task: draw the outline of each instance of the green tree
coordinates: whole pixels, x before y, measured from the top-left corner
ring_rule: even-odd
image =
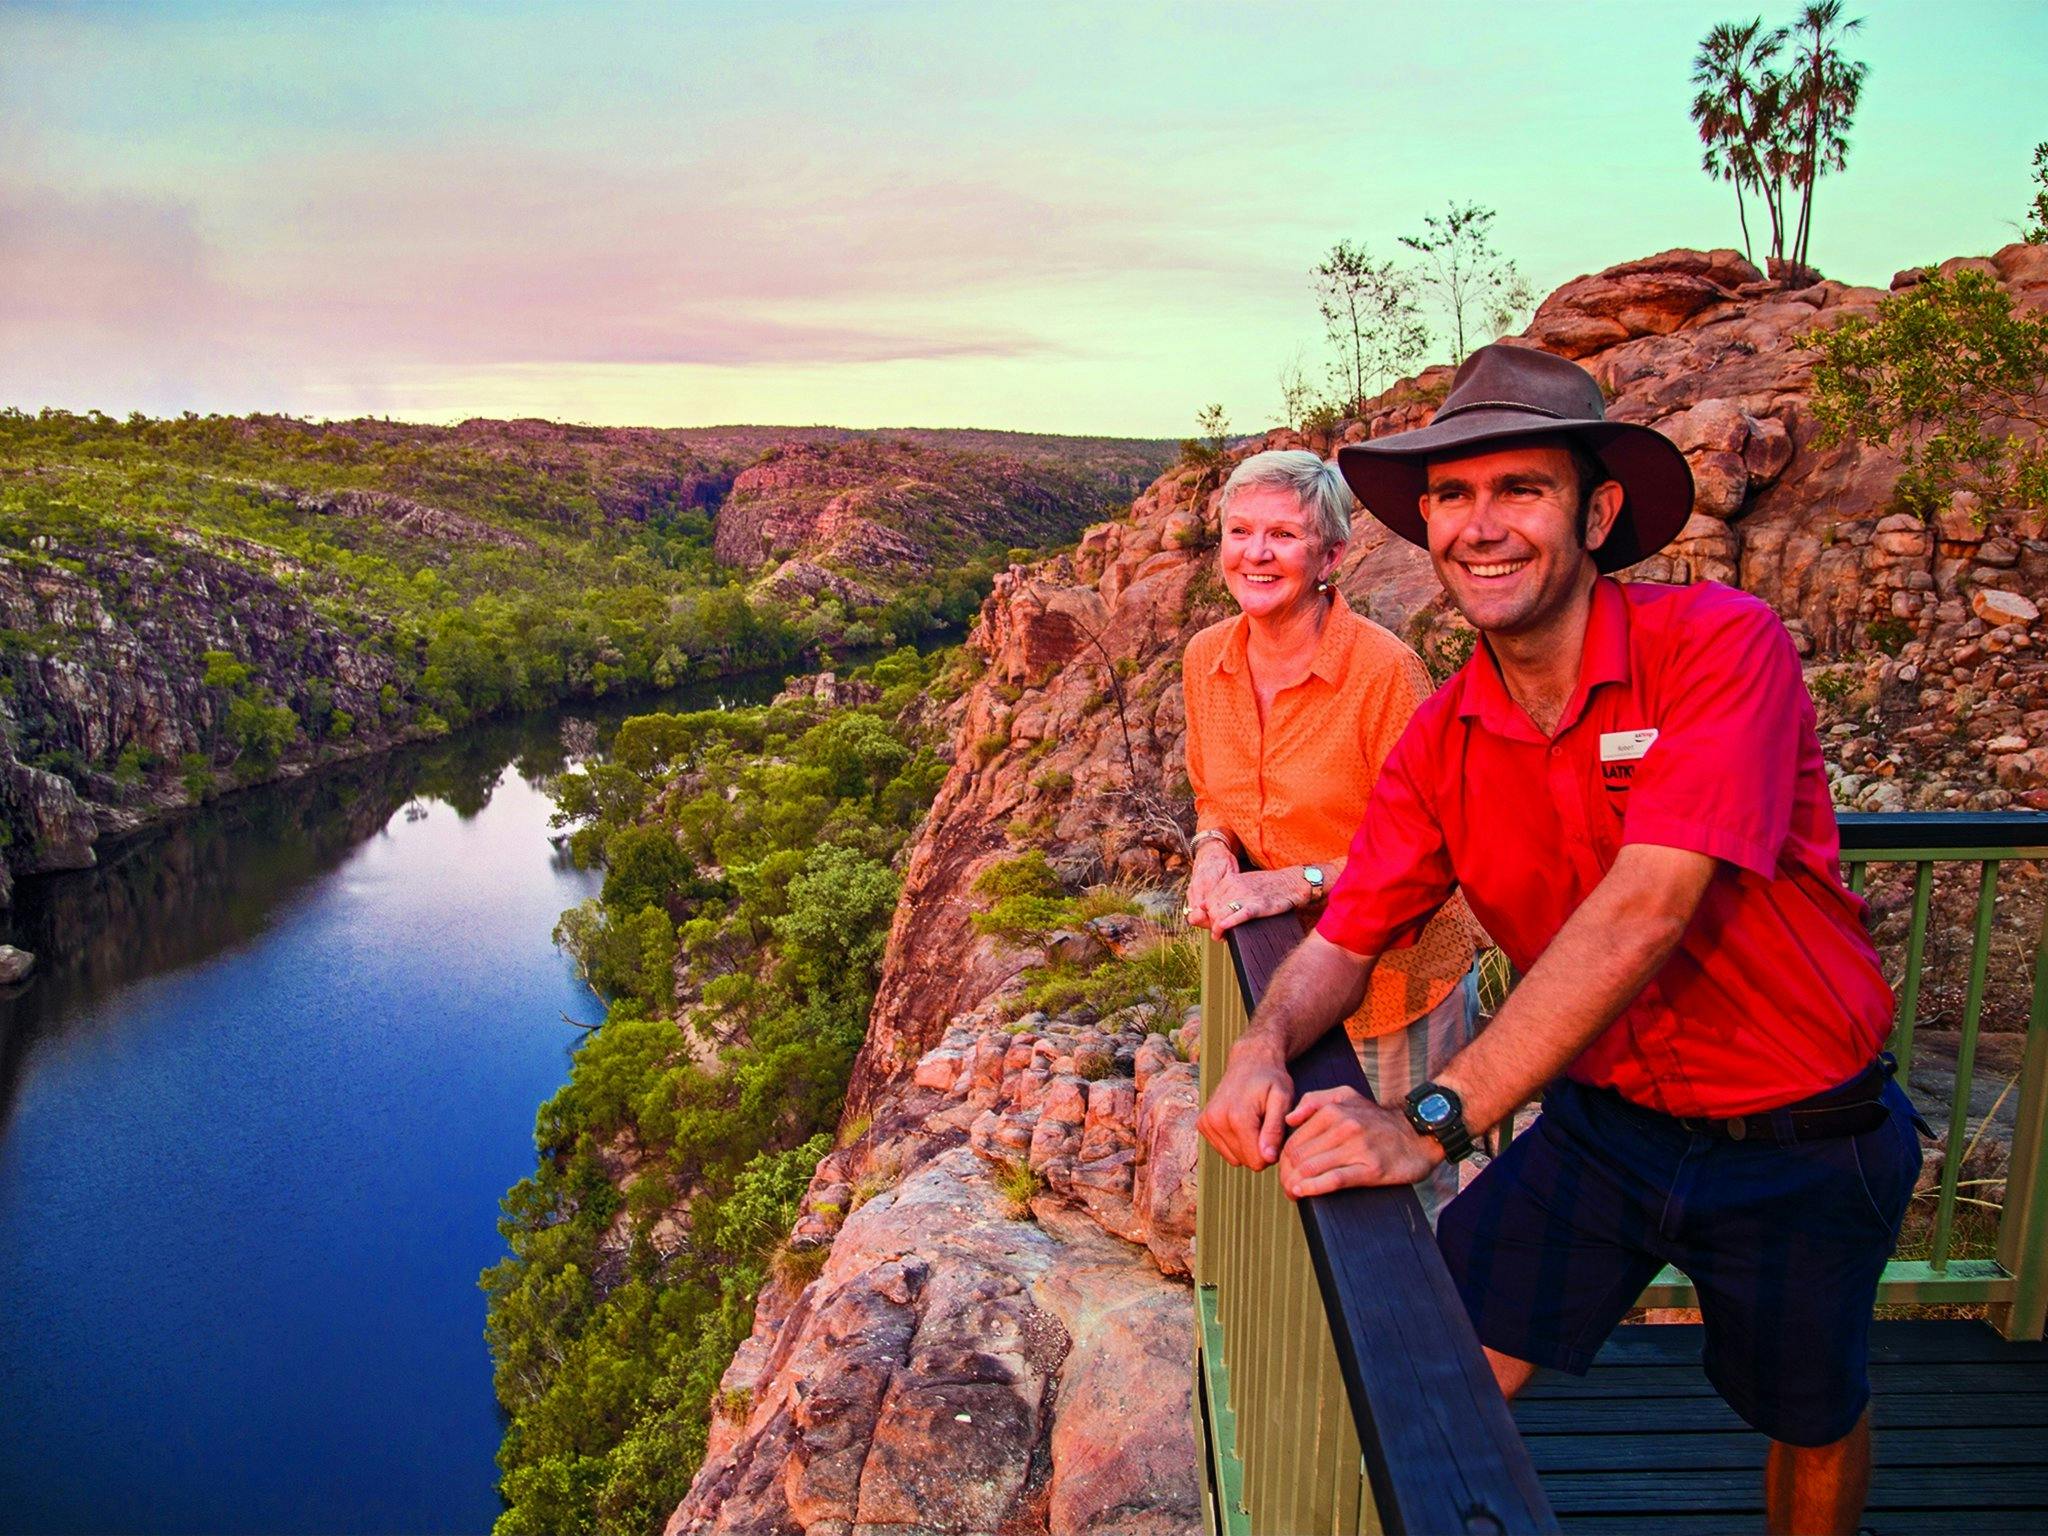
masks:
[[[601,900],[612,909],[632,912],[650,906],[667,909],[693,875],[690,861],[664,827],[627,826],[605,840],[604,853],[607,872]]]
[[[883,722],[872,715],[859,712],[841,712],[808,732],[800,745],[800,758],[825,770],[830,777],[830,792],[841,798],[864,797],[875,803],[886,785],[910,759],[911,751]]]
[[[1363,401],[1423,356],[1428,340],[1413,276],[1391,260],[1375,260],[1365,245],[1340,240],[1310,273],[1332,354],[1331,371],[1341,412],[1356,413]]]
[[[1815,0],[1805,6],[1793,31],[1794,57],[1782,84],[1783,131],[1790,147],[1793,180],[1801,196],[1792,260],[1801,267],[1807,263],[1815,187],[1821,176],[1842,170],[1846,163],[1847,139],[1869,66],[1846,58],[1841,51],[1841,41],[1862,27],[1862,18],[1843,22],[1841,0]]]
[[[1854,439],[1898,446],[1905,464],[1896,489],[1900,501],[1925,515],[1944,507],[1956,491],[1973,491],[1985,506],[2048,506],[2048,319],[2015,312],[2011,297],[1985,274],[1964,269],[1949,277],[1932,276],[1881,301],[1873,319],[1854,318],[1808,339],[1822,354],[1815,372],[1814,409],[1825,443]]]
[[[1699,88],[1692,103],[1692,117],[1703,146],[1702,168],[1709,174],[1734,185],[1746,256],[1753,256],[1743,189],[1751,188],[1763,196],[1770,220],[1774,252],[1781,247],[1779,202],[1764,171],[1764,146],[1768,143],[1777,110],[1771,65],[1787,39],[1783,29],[1765,31],[1760,17],[1745,23],[1723,23],[1712,28],[1700,45],[1693,62],[1692,82]]]
[[[1529,307],[1535,298],[1513,261],[1501,254],[1492,243],[1491,228],[1497,212],[1476,204],[1450,201],[1442,217],[1425,216],[1422,234],[1400,237],[1402,244],[1422,257],[1418,281],[1435,296],[1450,325],[1454,364],[1468,355],[1467,334],[1483,326],[1496,338],[1511,328],[1519,312]]]
[[[849,848],[824,846],[808,854],[802,871],[790,883],[787,913],[775,923],[786,960],[801,984],[821,991],[838,992],[872,986],[885,941],[887,916],[894,910],[900,884],[888,867]]]
[[[2033,157],[2035,191],[2023,237],[2030,244],[2048,243],[2048,141],[2036,145]]]

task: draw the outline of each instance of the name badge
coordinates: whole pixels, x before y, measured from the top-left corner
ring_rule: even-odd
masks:
[[[1599,738],[1600,759],[1603,763],[1636,761],[1644,758],[1660,734],[1656,728],[1649,728],[1623,732],[1603,733]]]

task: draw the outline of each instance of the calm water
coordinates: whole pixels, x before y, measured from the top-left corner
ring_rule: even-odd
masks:
[[[426,1532],[487,1530],[498,1510],[493,1459],[500,1436],[476,1276],[505,1252],[495,1226],[500,1195],[531,1170],[534,1110],[564,1080],[577,1033],[561,1017],[596,1018],[599,1006],[549,939],[555,916],[596,887],[548,843],[550,802],[531,780],[561,764],[555,720],[537,718],[242,796],[104,855],[99,870],[23,883],[0,935],[39,953],[38,976],[0,1008],[0,1529],[9,1532]],[[777,683],[724,689],[761,698]],[[659,702],[701,708],[705,694]]]

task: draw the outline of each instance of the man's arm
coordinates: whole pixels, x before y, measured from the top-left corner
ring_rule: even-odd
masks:
[[[1681,940],[1717,868],[1716,859],[1690,851],[1645,844],[1624,846],[1602,881],[1570,917],[1487,1030],[1449,1062],[1435,1079],[1460,1094],[1468,1127],[1476,1134],[1500,1122],[1567,1066],[1651,981]],[[1280,1161],[1282,1187],[1295,1199],[1344,1187],[1415,1182],[1442,1160],[1439,1144],[1414,1132],[1399,1109],[1369,1104],[1343,1089],[1307,1094],[1286,1120],[1296,1128]]]
[[[1294,1097],[1287,1063],[1360,1005],[1375,957],[1357,955],[1311,932],[1281,964],[1247,1029],[1232,1048],[1224,1074],[1197,1122],[1200,1132],[1228,1162],[1258,1171],[1279,1158],[1283,1124]]]

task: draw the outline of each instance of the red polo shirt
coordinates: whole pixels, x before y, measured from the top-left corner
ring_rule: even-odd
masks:
[[[1572,1064],[1568,1075],[1669,1114],[1731,1117],[1791,1102],[1846,1080],[1871,1060],[1891,1027],[1893,1000],[1864,927],[1864,904],[1840,882],[1838,837],[1809,698],[1791,641],[1771,609],[1753,597],[1712,582],[1685,587],[1597,582],[1576,686],[1553,738],[1545,739],[1508,693],[1483,643],[1458,675],[1420,707],[1388,760],[1317,931],[1356,954],[1406,946],[1455,887],[1519,969],[1527,971],[1629,842],[1695,850],[1722,862],[1678,948],[1644,990]]]

